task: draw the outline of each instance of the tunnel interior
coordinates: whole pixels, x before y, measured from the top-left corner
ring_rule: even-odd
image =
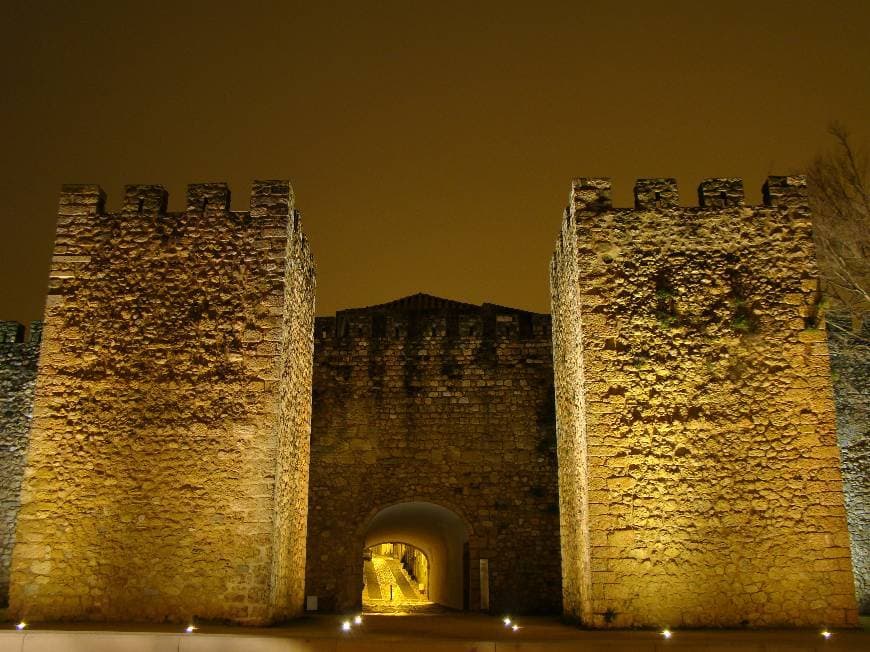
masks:
[[[424,552],[412,545],[399,542],[377,544],[367,548],[364,554],[364,584],[362,600],[364,611],[372,613],[401,610],[411,610],[416,607],[432,604],[428,598],[429,592],[429,565],[428,558]]]
[[[382,509],[369,522],[364,538],[362,571],[364,578],[362,601],[365,612],[413,613],[434,605],[459,610],[468,609],[468,570],[467,551],[469,532],[465,523],[456,513],[442,506],[426,502],[403,502]]]

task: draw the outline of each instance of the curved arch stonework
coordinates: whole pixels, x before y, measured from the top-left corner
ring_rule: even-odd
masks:
[[[423,503],[431,505],[452,513],[456,518],[460,520],[470,535],[473,531],[473,525],[471,521],[465,517],[460,508],[453,503],[440,499],[433,499],[427,496],[413,495],[398,500],[394,500],[382,505],[374,507],[370,510],[366,518],[357,530],[357,536],[370,530],[372,523],[378,515],[393,507],[413,503]]]
[[[405,543],[423,551],[429,560],[430,600],[455,609],[464,609],[464,593],[468,585],[470,569],[465,568],[464,549],[473,536],[467,522],[453,510],[428,501],[403,501],[382,508],[365,523],[362,545],[358,546],[354,562],[359,563],[361,551],[379,543]],[[355,577],[350,590],[357,589]]]

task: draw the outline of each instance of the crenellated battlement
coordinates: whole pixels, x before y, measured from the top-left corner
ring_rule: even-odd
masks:
[[[549,339],[551,326],[550,316],[486,303],[477,305],[451,301],[423,294],[418,294],[385,304],[341,311],[334,316],[317,317],[315,324],[315,339],[320,342],[348,343],[360,340],[386,341],[393,340],[433,340],[437,339],[499,340]]]
[[[679,196],[677,182],[675,178],[654,178],[650,179],[638,179],[635,184],[634,191],[635,209],[651,209],[674,208],[679,206]]]
[[[231,190],[226,182],[211,182],[207,183],[195,183],[187,185],[185,211],[172,213],[168,212],[169,193],[164,186],[156,184],[131,184],[124,186],[121,208],[117,213],[106,213],[106,192],[97,184],[66,184],[62,186],[59,205],[59,214],[63,217],[110,215],[181,215],[185,213],[220,212],[230,212]],[[282,213],[286,215],[293,203],[293,191],[287,180],[256,180],[252,184],[250,211],[231,211],[238,214],[248,214],[255,218]]]
[[[188,184],[185,211],[168,212],[169,194],[164,186],[151,184],[125,185],[120,210],[112,212],[106,212],[106,194],[99,185],[77,184],[62,186],[59,204],[57,230],[49,284],[49,306],[60,295],[64,294],[64,287],[88,270],[94,255],[103,255],[106,237],[117,240],[118,229],[140,243],[145,239],[165,244],[186,234],[191,237],[200,237],[208,230],[235,234],[234,238],[256,239],[258,249],[274,251],[274,257],[287,255],[286,245],[290,244],[306,260],[311,260],[310,247],[302,230],[300,214],[293,208],[294,194],[288,180],[259,180],[252,183],[249,211],[232,211],[230,205],[231,192],[228,184],[221,182]]]
[[[790,176],[769,176],[762,189],[764,205],[768,206],[801,205],[807,205],[807,178],[802,175],[792,175]]]
[[[168,199],[168,192],[162,185],[126,185],[124,191],[124,195],[121,213],[128,215],[165,215],[167,211]]]
[[[24,325],[15,321],[0,321],[0,343],[6,344],[13,343],[23,343],[24,339],[25,329]]]
[[[641,211],[741,208],[745,205],[744,181],[739,178],[707,178],[698,185],[698,207],[680,207],[677,181],[673,178],[660,178],[638,179],[634,185],[635,209]],[[571,213],[598,213],[614,210],[612,199],[612,186],[610,178],[582,177],[573,179],[568,208]],[[769,176],[763,186],[763,207],[796,206],[805,206],[807,202],[806,179],[802,175],[787,176]],[[615,210],[631,210],[619,208]]]
[[[699,206],[703,208],[726,208],[743,206],[745,202],[744,190],[742,178],[712,178],[703,180],[698,188],[698,198]]]
[[[32,345],[39,344],[41,340],[43,322],[40,320],[31,321],[29,328],[22,324],[16,321],[0,321],[0,344],[13,344]]]
[[[187,189],[186,212],[228,211],[230,208],[231,195],[228,184],[221,182],[219,183],[211,183],[189,184]]]

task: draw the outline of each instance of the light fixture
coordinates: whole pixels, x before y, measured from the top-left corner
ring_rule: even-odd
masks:
[[[188,633],[192,633],[198,629],[195,625],[191,624],[184,629]]]
[[[353,624],[360,625],[362,622],[362,615],[356,615],[353,621],[355,623]]]
[[[503,618],[503,622],[506,627],[511,625],[512,621],[511,618],[506,616],[506,617]]]
[[[666,627],[663,631],[662,629],[661,635],[666,639],[670,639],[673,635],[671,631],[667,628]]]
[[[24,621],[20,621],[20,622],[16,624],[16,629],[20,630],[24,630],[27,626],[27,623]]]
[[[346,632],[351,630],[351,621],[347,620],[346,620],[342,622],[341,629]]]
[[[511,629],[515,632],[519,630],[519,626],[517,624],[513,624]]]
[[[821,632],[821,636],[826,639],[826,640],[831,638],[832,634],[829,630],[826,629]]]

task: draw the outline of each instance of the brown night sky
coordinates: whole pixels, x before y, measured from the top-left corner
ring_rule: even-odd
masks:
[[[0,175],[0,318],[30,320],[42,314],[59,186],[66,182],[100,183],[115,209],[124,183],[162,183],[171,190],[170,209],[180,210],[187,182],[227,180],[234,192],[234,208],[245,210],[252,178],[291,178],[317,260],[319,315],[422,291],[471,302],[489,301],[538,311],[548,311],[547,267],[572,176],[613,176],[617,204],[628,205],[636,176],[677,176],[685,204],[694,204],[697,181],[708,176],[743,176],[750,201],[758,201],[764,175],[795,171],[827,144],[826,125],[834,118],[847,124],[861,143],[870,138],[870,2],[620,2],[376,3],[258,3],[4,2],[0,10],[3,152]]]

